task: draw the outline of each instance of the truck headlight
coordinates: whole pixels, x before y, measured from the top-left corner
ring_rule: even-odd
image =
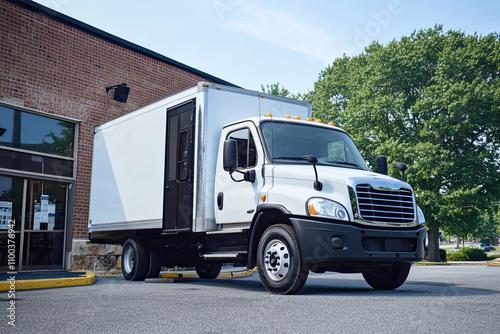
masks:
[[[425,223],[425,218],[423,212],[419,206],[417,206],[417,212],[418,220],[418,224],[421,225]]]
[[[308,212],[310,216],[320,216],[325,217],[332,218],[345,221],[349,221],[347,210],[340,204],[336,202],[327,199],[321,198],[310,198],[307,202],[307,206]]]

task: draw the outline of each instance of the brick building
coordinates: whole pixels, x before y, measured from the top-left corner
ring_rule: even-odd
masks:
[[[70,268],[73,254],[73,266],[106,267],[114,263],[95,263],[99,255],[114,254],[115,249],[87,247],[84,242],[88,237],[88,213],[92,156],[93,128],[99,124],[203,81],[208,81],[228,85],[232,84],[124,40],[28,0],[0,0],[0,270],[7,270],[9,262],[8,241],[8,222],[15,221],[16,270]],[[115,88],[105,89],[123,83],[130,89],[126,103],[114,100]]]

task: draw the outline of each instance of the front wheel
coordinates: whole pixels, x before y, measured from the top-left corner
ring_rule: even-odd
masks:
[[[377,268],[363,274],[365,281],[371,286],[376,289],[381,290],[392,290],[397,288],[401,286],[406,280],[409,274],[411,264],[407,263],[397,262],[392,265],[388,266],[381,266]]]
[[[257,263],[260,279],[267,290],[273,293],[284,294],[293,294],[300,290],[306,282],[309,271],[304,265],[302,261],[296,235],[292,227],[288,225],[280,224],[269,227],[263,234],[259,242],[258,251]]]

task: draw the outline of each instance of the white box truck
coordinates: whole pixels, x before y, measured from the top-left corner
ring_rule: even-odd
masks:
[[[405,182],[387,176],[387,162],[381,159],[381,172],[371,172],[348,134],[340,128],[311,119],[311,105],[305,102],[238,88],[202,83],[98,126],[95,130],[89,220],[89,237],[91,242],[123,244],[122,269],[125,279],[138,280],[158,276],[161,267],[195,267],[200,278],[216,278],[224,264],[257,268],[263,285],[273,293],[290,294],[298,291],[304,285],[310,271],[317,273],[332,271],[344,273],[362,273],[366,281],[375,289],[395,289],[406,281],[412,262],[423,260],[426,230],[422,213],[416,204],[412,187]]]

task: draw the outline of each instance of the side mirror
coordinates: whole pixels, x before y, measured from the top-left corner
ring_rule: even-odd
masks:
[[[223,166],[224,170],[230,173],[233,173],[237,168],[237,158],[238,148],[237,141],[233,139],[228,139],[224,141],[223,148]]]
[[[404,174],[407,168],[406,164],[402,162],[398,162],[396,165],[396,167],[401,173],[401,180],[404,180]]]
[[[306,158],[308,163],[312,164],[314,169],[315,175],[315,180],[313,184],[314,189],[321,192],[323,184],[319,181],[317,172],[316,165],[318,161],[317,157],[313,155],[307,155],[307,157]]]
[[[388,174],[387,158],[385,156],[381,155],[379,157],[378,155],[376,159],[377,163],[377,173],[383,174],[386,175]]]

